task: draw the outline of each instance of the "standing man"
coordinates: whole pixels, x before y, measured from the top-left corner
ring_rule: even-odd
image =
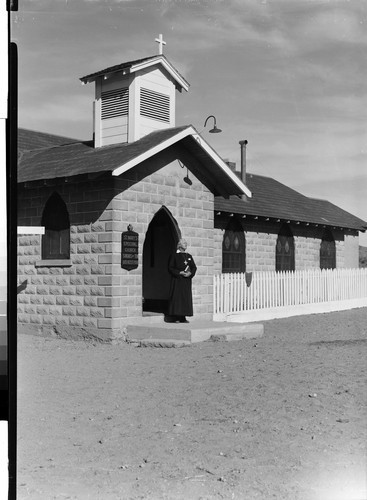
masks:
[[[172,321],[179,322],[188,322],[185,316],[193,316],[192,291],[192,278],[195,276],[197,268],[193,258],[190,254],[186,252],[187,247],[187,243],[184,239],[180,239],[177,245],[177,251],[171,255],[169,260],[168,269],[172,277],[171,290],[168,311],[168,316],[170,316]]]

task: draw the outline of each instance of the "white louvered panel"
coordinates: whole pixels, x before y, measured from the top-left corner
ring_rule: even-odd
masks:
[[[170,119],[170,97],[167,95],[144,88],[141,88],[140,93],[140,114],[149,118],[169,123]]]
[[[101,92],[102,105],[101,114],[102,120],[122,116],[128,115],[128,88],[121,88],[112,90]]]

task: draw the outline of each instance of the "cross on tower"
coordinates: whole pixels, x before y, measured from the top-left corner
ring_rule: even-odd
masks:
[[[159,54],[163,54],[163,45],[166,45],[166,43],[163,39],[163,35],[161,34],[159,34],[159,38],[156,38],[155,40],[159,45]]]

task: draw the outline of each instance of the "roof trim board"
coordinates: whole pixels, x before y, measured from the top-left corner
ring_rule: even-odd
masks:
[[[243,182],[230,168],[227,164],[215,151],[202,137],[194,128],[194,133],[190,135],[194,136],[193,137],[200,145],[212,158],[214,160],[239,188],[244,187],[243,193],[250,198],[252,197],[252,193]]]
[[[186,139],[175,145],[178,155],[177,160],[182,168],[186,168],[203,184],[216,196],[223,196],[226,200],[228,197],[228,193],[226,189],[226,186],[222,179],[218,174],[214,177],[212,174],[212,170],[208,164],[204,161],[202,157],[199,158],[188,144],[185,144]],[[208,159],[207,155],[204,151],[201,156],[205,155]],[[194,142],[191,136],[190,142]]]
[[[183,88],[186,92],[190,88],[188,83],[175,69],[168,61],[167,59],[163,58],[163,56],[158,56],[157,58],[149,61],[147,61],[131,66],[130,70],[131,74],[140,70],[145,69],[149,67],[158,63],[159,62],[176,81],[182,89]]]
[[[188,92],[189,84],[163,55],[157,55],[150,58],[145,58],[140,60],[128,62],[123,64],[107,68],[80,78],[80,81],[85,84],[95,81],[97,78],[121,71],[125,74],[132,73],[148,68],[157,64],[161,64],[176,82],[176,86],[180,91],[183,89]]]
[[[188,136],[192,136],[194,140],[196,140],[204,150],[220,168],[232,181],[239,189],[244,194],[249,197],[253,196],[251,192],[239,178],[199,134],[191,125],[185,129],[181,131],[150,149],[139,155],[122,165],[116,168],[112,172],[112,176],[118,176],[126,172],[137,165],[175,144]]]
[[[112,176],[118,176],[126,172],[135,166],[139,164],[172,145],[188,135],[186,129],[160,143],[148,150],[140,154],[134,158],[113,170],[112,171]]]

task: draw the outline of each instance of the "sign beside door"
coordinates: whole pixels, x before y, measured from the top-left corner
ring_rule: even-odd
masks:
[[[138,233],[134,232],[130,224],[128,227],[128,231],[123,232],[121,235],[121,267],[129,271],[138,268],[139,239]]]

